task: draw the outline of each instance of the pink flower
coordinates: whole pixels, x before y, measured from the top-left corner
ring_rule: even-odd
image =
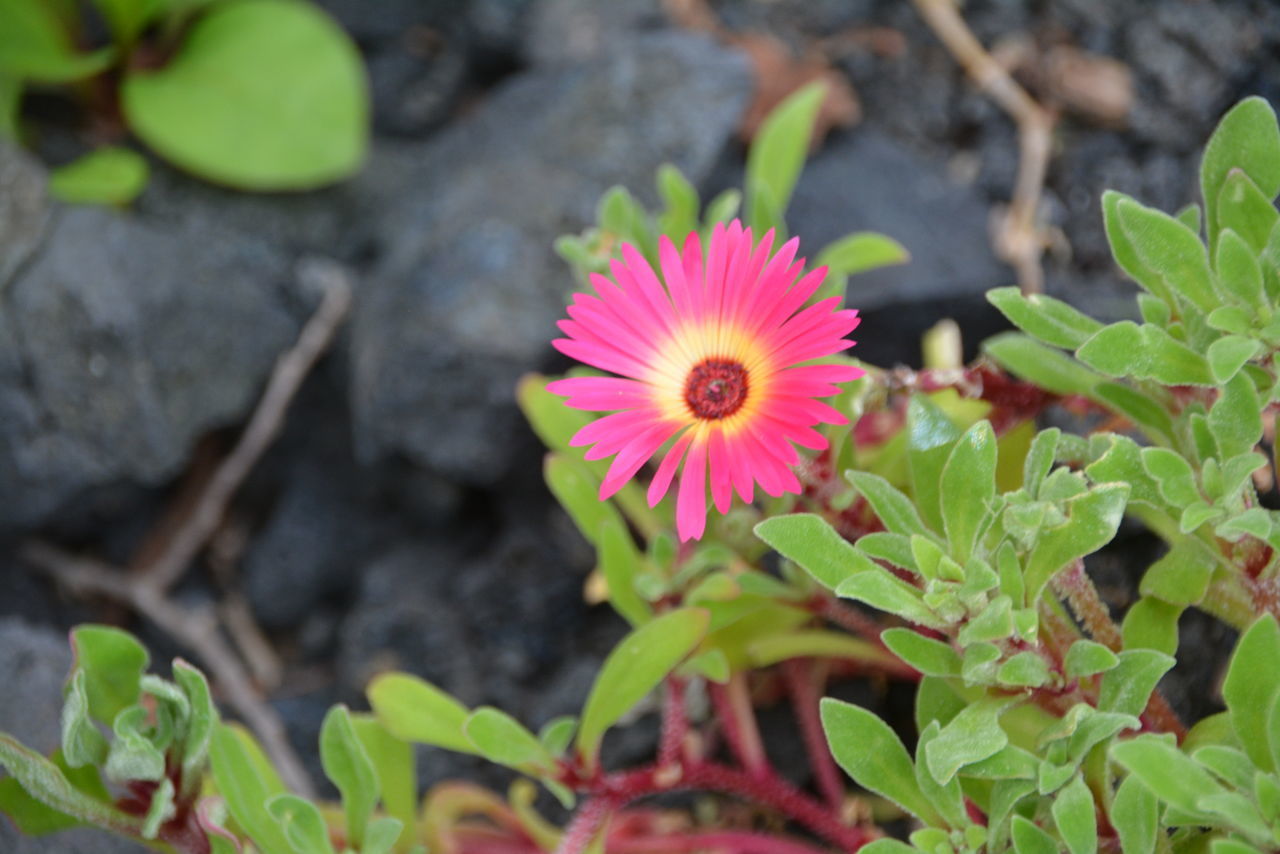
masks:
[[[735,489],[744,502],[752,502],[756,482],[769,496],[800,492],[801,486],[791,467],[800,460],[794,444],[821,451],[828,443],[813,425],[846,423],[841,413],[816,399],[837,393],[837,384],[855,379],[865,372],[850,365],[803,364],[847,349],[855,343],[844,338],[860,323],[856,310],[836,310],[837,297],[803,307],[825,278],[826,267],[800,277],[805,260],[795,260],[799,242],[792,238],[774,254],[772,230],[756,245],[751,232],[737,221],[714,228],[705,257],[698,233],[689,234],[681,254],[665,236],[659,245],[660,276],[630,244],[622,247],[622,260],[612,261],[611,276],[591,275],[596,295],[577,293],[559,327],[567,337],[552,342],[559,352],[619,377],[562,379],[547,386],[577,409],[614,412],[585,426],[571,441],[575,446],[590,445],[587,459],[615,457],[599,492],[603,500],[617,491],[673,438],[647,491],[652,506],[666,494],[678,469],[681,473],[675,512],[680,539],[700,538],[705,528],[707,483],[717,510],[726,513]]]

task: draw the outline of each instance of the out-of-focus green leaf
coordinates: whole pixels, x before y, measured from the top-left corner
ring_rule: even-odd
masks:
[[[738,215],[742,200],[742,192],[732,188],[723,191],[708,202],[704,214],[704,223],[708,226],[718,223],[727,223]]]
[[[1221,692],[1230,713],[1232,725],[1250,759],[1260,768],[1267,771],[1276,771],[1276,765],[1268,747],[1268,713],[1280,692],[1280,669],[1275,665],[1280,659],[1280,629],[1274,616],[1269,614],[1256,621],[1240,638],[1233,654]]]
[[[114,49],[106,48],[88,53],[76,52],[71,37],[51,5],[44,0],[6,0],[0,4],[0,76],[46,83],[64,83],[95,75],[108,67],[116,57]]]
[[[287,793],[281,793],[270,797],[267,803],[267,809],[283,831],[294,854],[333,854],[333,849],[323,817],[316,805],[300,797]]]
[[[379,721],[392,735],[405,741],[429,744],[464,753],[477,753],[475,748],[462,730],[470,711],[454,698],[421,678],[405,673],[388,673],[375,677],[366,690],[369,702]]]
[[[52,171],[49,180],[49,188],[52,195],[64,202],[76,204],[97,204],[120,205],[128,204],[145,188],[149,170],[145,159],[132,150],[118,147],[105,147],[93,151],[70,163]]]
[[[896,663],[892,656],[876,645],[845,633],[814,629],[806,631],[794,631],[763,637],[748,645],[748,653],[754,666],[765,667],[794,658],[835,658],[853,661],[876,667],[892,666]]]
[[[625,637],[606,659],[596,679],[583,711],[575,745],[588,766],[594,766],[604,732],[662,681],[701,641],[707,630],[710,615],[703,609],[685,608],[663,614]]]
[[[1175,432],[1172,419],[1166,407],[1145,393],[1121,383],[1104,382],[1098,384],[1095,390],[1095,396],[1097,400],[1128,418],[1148,435],[1158,441],[1173,442]]]
[[[781,214],[786,210],[808,150],[816,117],[827,92],[827,85],[819,80],[798,90],[779,104],[764,121],[757,132],[748,153],[745,183],[746,195],[749,201],[748,218],[750,225],[757,234],[762,234],[770,228],[781,226]],[[769,210],[761,210],[762,200],[767,198]]]
[[[165,0],[94,0],[94,4],[101,12],[110,27],[114,41],[126,49],[131,46],[142,31],[165,7]]]
[[[789,514],[768,519],[756,525],[755,532],[758,537],[785,557],[797,563],[827,588],[836,589],[844,580],[857,573],[875,570],[876,566],[868,557],[857,550],[821,517],[811,514]]]
[[[599,498],[599,483],[584,462],[559,453],[547,454],[544,464],[544,477],[552,493],[569,514],[585,538],[595,545],[607,522],[625,529],[625,524],[614,504]]]
[[[642,569],[642,560],[630,533],[626,530],[618,519],[610,517],[604,520],[597,539],[600,565],[607,584],[610,604],[634,627],[648,621],[652,612],[651,608],[636,592],[635,579]]]
[[[909,400],[907,414],[908,460],[915,505],[930,526],[939,531],[944,529],[941,506],[941,475],[952,450],[962,434],[945,411],[926,395],[914,394]],[[905,525],[911,523],[911,516],[899,513],[905,521],[902,525],[906,533]],[[894,497],[890,495],[880,501],[885,502]]]
[[[182,788],[178,793],[179,797],[189,797],[198,790],[208,756],[209,745],[213,730],[220,718],[213,703],[208,683],[202,672],[182,659],[174,659],[173,664],[173,679],[184,692],[190,707],[190,713],[187,719],[181,754]]]
[[[1103,324],[1059,300],[1040,294],[1023,295],[1018,287],[1006,287],[987,291],[986,298],[1018,328],[1030,335],[1050,345],[1073,351],[1102,328]]]
[[[481,707],[472,712],[464,726],[464,732],[482,755],[493,762],[528,771],[540,768],[551,768],[554,764],[554,759],[537,737],[509,715],[493,707]]]
[[[213,776],[219,792],[226,800],[228,809],[237,824],[246,831],[263,854],[292,854],[293,849],[280,825],[268,810],[267,800],[285,792],[284,786],[267,761],[260,748],[246,731],[236,725],[220,724],[215,728],[210,745],[210,757]]]
[[[945,826],[945,821],[920,789],[910,756],[898,737],[888,725],[876,715],[858,706],[826,697],[820,705],[822,723],[832,754],[850,777],[861,786],[887,798],[930,825]]]
[[[292,0],[242,0],[213,6],[195,21],[176,56],[161,69],[130,69],[122,86],[122,106],[131,130],[166,159],[206,179],[243,189],[262,191],[299,190],[322,186],[355,173],[364,159],[368,135],[368,101],[366,77],[358,51],[347,35],[317,6]]]
[[[364,845],[359,854],[388,854],[398,841],[405,826],[402,821],[388,816],[379,818],[370,822],[367,829]]]
[[[164,778],[166,765],[164,753],[147,735],[149,710],[140,704],[121,710],[112,726],[115,737],[111,744],[104,769],[109,779],[118,782],[141,780],[157,782]]]
[[[126,834],[139,834],[141,829],[141,820],[118,810],[111,804],[95,798],[73,785],[64,772],[51,760],[27,748],[7,734],[0,733],[0,764],[30,797],[49,808],[79,821]],[[48,821],[51,817],[45,814],[41,820]],[[11,803],[7,797],[3,803]]]
[[[386,812],[397,820],[405,827],[412,827],[416,821],[417,809],[417,779],[412,747],[406,742],[395,737],[373,716],[358,714],[351,717],[352,726],[363,748],[373,765],[378,779],[380,796]],[[367,831],[367,836],[372,834],[372,824]]]
[[[682,248],[684,239],[698,227],[699,205],[699,196],[697,190],[675,166],[667,163],[659,167],[656,180],[658,192],[664,204],[664,209],[657,221],[659,231],[673,240],[678,250]]]
[[[113,627],[98,625],[81,625],[72,631],[71,640],[75,658],[75,668],[85,673],[85,689],[88,701],[89,713],[100,722],[111,725],[119,711],[138,702],[141,677],[150,660],[145,648],[131,635]]]
[[[996,362],[1016,376],[1057,394],[1091,396],[1095,387],[1102,377],[1060,351],[1046,346],[1023,334],[1010,332],[994,336],[983,344],[983,348]]]
[[[1161,276],[1144,261],[1135,248],[1120,221],[1119,208],[1122,202],[1134,202],[1129,196],[1116,191],[1108,190],[1103,193],[1102,200],[1105,230],[1112,253],[1117,263],[1135,282],[1168,307],[1174,306],[1176,302],[1173,292]]]
[[[70,767],[96,766],[105,761],[108,751],[108,743],[89,715],[88,701],[85,686],[85,672],[77,669],[73,674],[68,685],[61,717],[61,750]]]
[[[1219,229],[1218,203],[1220,191],[1232,168],[1239,168],[1249,177],[1267,199],[1274,199],[1280,188],[1280,132],[1274,112],[1266,100],[1256,96],[1245,99],[1232,108],[1221,120],[1206,146],[1201,165],[1201,187],[1206,206],[1206,223],[1211,245],[1215,246]]]
[[[346,835],[358,850],[363,847],[366,829],[371,818],[379,796],[379,785],[375,767],[363,747],[352,723],[349,710],[344,705],[336,705],[329,710],[323,722],[320,735],[321,760],[326,775],[340,791],[346,822]]]
[[[908,263],[911,257],[902,245],[887,236],[871,232],[857,232],[836,240],[820,251],[814,262],[815,267],[828,266],[832,275],[851,275],[887,266]]]

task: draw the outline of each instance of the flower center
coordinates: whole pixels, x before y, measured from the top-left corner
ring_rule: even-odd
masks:
[[[748,372],[740,362],[726,360],[708,359],[693,367],[686,380],[684,397],[693,415],[706,421],[726,418],[740,409],[748,394]]]

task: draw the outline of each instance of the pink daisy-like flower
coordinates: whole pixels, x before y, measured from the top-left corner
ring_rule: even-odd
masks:
[[[602,500],[616,492],[669,441],[675,440],[660,462],[647,493],[651,507],[667,493],[677,469],[682,469],[675,508],[680,539],[700,538],[705,528],[707,483],[717,510],[727,513],[735,489],[745,502],[752,502],[756,482],[769,496],[800,492],[801,485],[791,468],[800,460],[794,443],[817,451],[827,447],[826,439],[813,425],[846,423],[843,415],[816,399],[837,393],[837,384],[855,379],[865,372],[851,365],[801,364],[842,351],[855,343],[845,338],[859,323],[856,310],[836,310],[837,297],[804,307],[826,276],[825,266],[800,277],[805,261],[795,259],[799,241],[793,238],[773,254],[773,230],[755,245],[751,231],[736,221],[715,227],[705,254],[697,232],[688,236],[682,253],[665,236],[659,244],[660,277],[635,247],[623,245],[622,259],[611,262],[612,277],[591,275],[596,295],[577,293],[559,327],[567,337],[552,342],[564,354],[619,377],[568,378],[547,386],[577,409],[614,412],[582,428],[571,441],[576,446],[590,445],[588,460],[615,456],[601,487]]]

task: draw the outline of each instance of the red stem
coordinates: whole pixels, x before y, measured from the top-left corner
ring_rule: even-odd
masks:
[[[566,829],[556,850],[556,854],[579,854],[586,850],[609,815],[620,803],[614,797],[596,797],[584,802]]]
[[[689,724],[685,702],[685,684],[683,680],[672,675],[666,681],[666,691],[664,701],[661,736],[658,761],[664,766],[678,763],[683,755],[684,742],[689,728]]]
[[[829,751],[820,718],[819,703],[822,690],[816,679],[817,675],[812,659],[793,659],[783,663],[782,670],[791,699],[794,713],[808,753],[818,789],[833,809],[838,811],[843,804],[845,793],[840,774]]]
[[[772,773],[759,731],[750,699],[745,674],[734,672],[725,686],[710,682],[708,686],[716,716],[735,759],[753,776],[764,777]]]
[[[685,852],[728,851],[734,854],[825,854],[821,849],[796,841],[768,834],[740,831],[711,832],[678,834],[626,839],[609,839],[609,854],[681,854]]]
[[[812,606],[814,612],[831,622],[882,647],[880,635],[884,628],[875,620],[852,607],[845,605],[836,599],[829,596],[824,595],[816,598]]]

